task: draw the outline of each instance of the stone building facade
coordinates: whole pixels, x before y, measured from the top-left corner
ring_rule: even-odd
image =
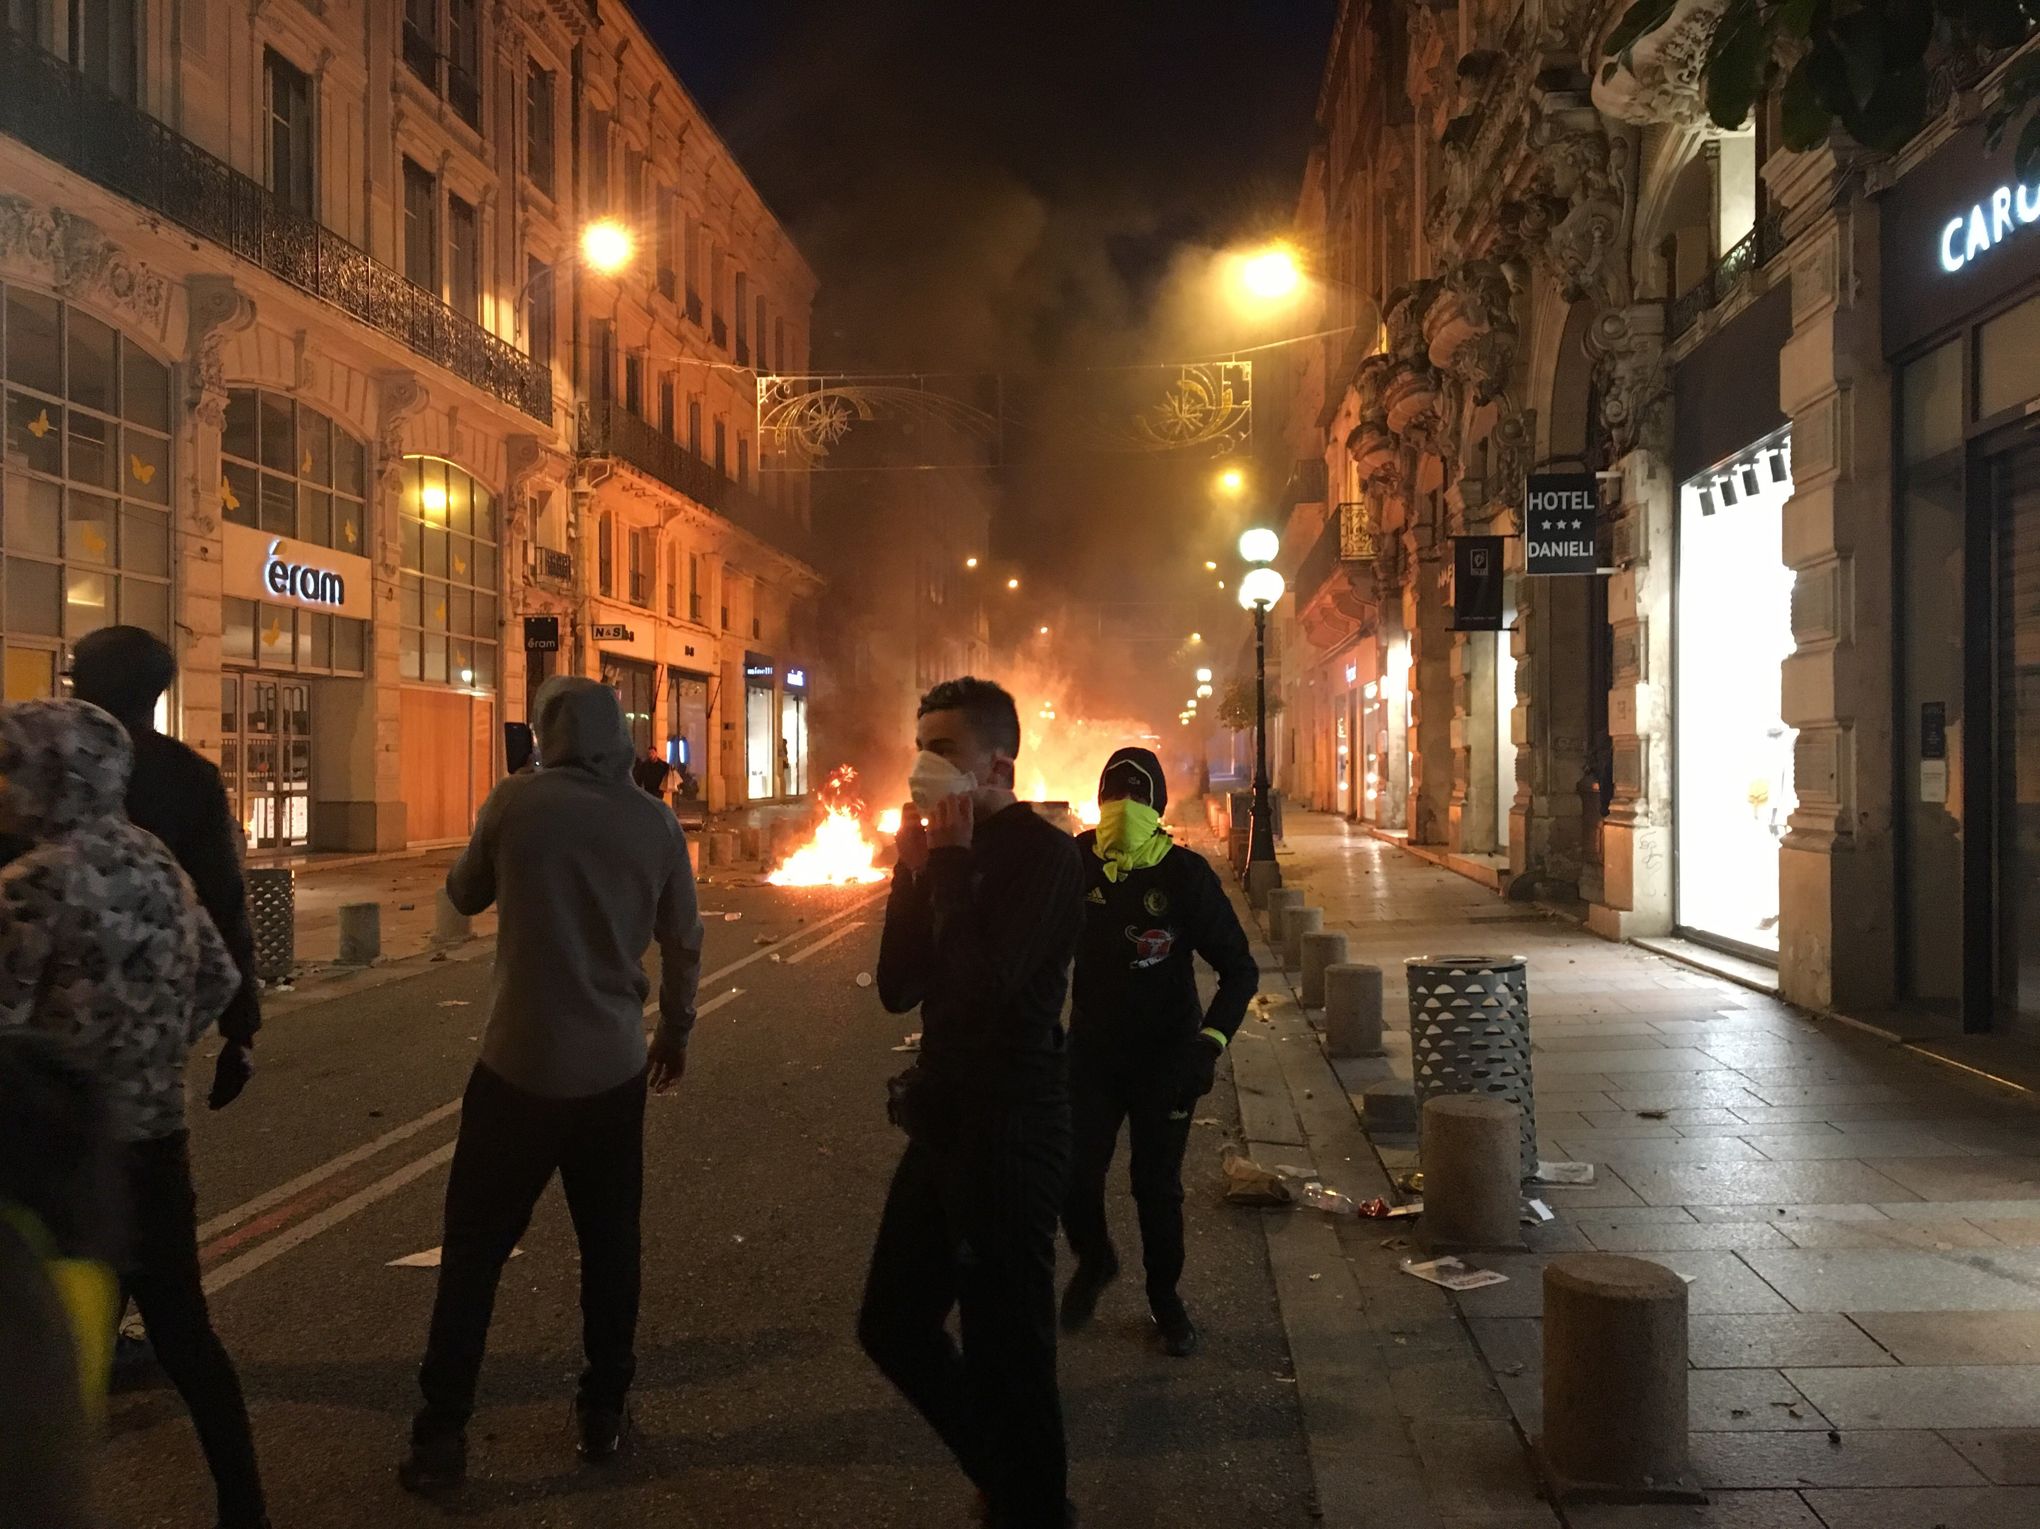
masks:
[[[1879,323],[1893,302],[1879,219],[1931,145],[1959,131],[1982,97],[1959,89],[1922,143],[1887,161],[1846,148],[1783,152],[1771,107],[1733,134],[1708,123],[1695,72],[1717,0],[1685,0],[1624,67],[1604,70],[1599,47],[1622,7],[1534,0],[1525,6],[1344,4],[1320,95],[1321,145],[1307,170],[1295,234],[1322,271],[1326,341],[1292,403],[1285,553],[1305,652],[1286,680],[1297,725],[1286,767],[1291,793],[1457,857],[1516,893],[1574,901],[1593,927],[1615,939],[1680,934],[1777,967],[1785,995],[1823,1008],[1907,1010],[1942,1024],[1964,982],[1943,968],[1938,995],[1904,976],[1906,919],[1932,902],[1927,862],[1956,877],[1949,813],[1934,802],[1909,882],[1903,817],[1920,790],[1946,791],[1945,719],[1961,711],[1959,694],[1908,699],[1891,638],[1902,526],[1894,519],[1894,378]],[[1596,574],[1541,574],[1526,568],[1525,484],[1547,472],[1594,485]],[[1504,632],[1461,629],[1454,562],[1499,536]],[[1997,220],[1990,187],[1977,187],[1990,252],[2017,236],[2017,189]],[[1992,60],[1940,59],[1936,79],[1978,83]],[[1970,909],[1968,944],[2006,916],[1995,904]],[[1971,763],[1986,797],[2008,766]]]
[[[526,615],[559,617],[560,649],[535,660],[604,673],[593,629],[609,615],[583,573],[597,555],[597,498],[636,476],[585,363],[606,339],[622,399],[626,344],[591,327],[642,317],[573,257],[581,227],[602,207],[584,152],[611,107],[664,155],[637,205],[642,282],[660,280],[669,210],[688,205],[718,305],[769,294],[768,318],[792,363],[804,356],[813,279],[663,63],[627,18],[565,2],[521,8],[475,0],[348,0],[235,8],[221,0],[25,0],[8,8],[0,121],[0,367],[7,389],[0,523],[0,657],[9,699],[58,690],[72,641],[114,620],[147,626],[173,642],[182,670],[163,722],[220,763],[254,853],[389,849],[462,838],[502,765],[501,724],[526,713]],[[754,580],[744,628],[704,632],[719,677],[730,651],[792,652],[788,611],[818,583],[799,553],[805,498],[782,489],[776,514],[755,509],[733,463],[722,480],[697,472],[678,489],[654,474],[661,558],[686,545]],[[743,419],[748,358],[706,323],[635,333],[640,378],[695,360],[709,408]],[[629,436],[636,456],[668,460],[663,444]],[[710,793],[736,801],[722,772],[705,775]]]

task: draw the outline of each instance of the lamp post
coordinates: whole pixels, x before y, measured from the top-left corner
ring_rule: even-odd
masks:
[[[1250,906],[1264,906],[1268,892],[1281,883],[1276,860],[1267,748],[1266,631],[1267,611],[1281,599],[1287,585],[1281,573],[1257,555],[1272,557],[1280,542],[1271,531],[1249,531],[1241,537],[1241,553],[1258,563],[1239,581],[1239,604],[1253,613],[1255,624],[1255,758],[1246,877]]]

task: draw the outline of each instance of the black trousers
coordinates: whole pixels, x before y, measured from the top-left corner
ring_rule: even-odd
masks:
[[[1071,1131],[1066,1101],[1049,1104],[973,1104],[930,1138],[911,1140],[892,1179],[860,1313],[859,1338],[868,1355],[930,1423],[975,1485],[987,1494],[997,1529],[1062,1529],[1067,1499],[1067,1453],[1056,1370],[1055,1233],[1068,1170]],[[959,1312],[961,1345],[952,1340],[945,1325],[952,1308]]]
[[[1075,1147],[1070,1189],[1064,1211],[1064,1225],[1071,1247],[1082,1263],[1100,1263],[1113,1258],[1105,1205],[1106,1182],[1123,1121],[1130,1140],[1130,1181],[1138,1215],[1148,1296],[1152,1307],[1174,1302],[1185,1261],[1182,1168],[1191,1126],[1190,1111],[1181,1109],[1169,1070],[1152,1057],[1142,1061],[1092,1052],[1072,1054],[1070,1065]]]
[[[252,1529],[266,1523],[264,1499],[245,1400],[235,1369],[211,1323],[200,1272],[195,1199],[186,1132],[180,1132],[122,1148],[130,1219],[127,1252],[121,1272],[125,1288],[140,1313],[159,1361],[192,1414],[217,1493],[220,1522],[227,1529]]]
[[[462,1433],[471,1417],[500,1275],[555,1170],[560,1176],[581,1253],[581,1299],[586,1367],[580,1380],[579,1403],[583,1407],[620,1411],[635,1373],[634,1343],[640,1293],[642,1174],[646,1083],[643,1074],[605,1093],[578,1099],[551,1099],[526,1093],[478,1064],[467,1086],[447,1194],[440,1276],[420,1382],[425,1404],[414,1424],[414,1438],[424,1441]]]

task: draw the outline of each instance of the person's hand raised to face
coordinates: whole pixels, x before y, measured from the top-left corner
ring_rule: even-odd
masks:
[[[928,811],[926,834],[930,849],[953,848],[970,848],[975,825],[975,801],[970,793],[959,793],[937,801]]]

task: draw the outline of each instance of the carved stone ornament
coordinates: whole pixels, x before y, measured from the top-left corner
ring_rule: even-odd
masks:
[[[1588,61],[1593,72],[1592,101],[1611,118],[1638,126],[1665,125],[1689,128],[1707,120],[1701,73],[1712,36],[1726,8],[1726,0],[1676,0],[1666,22],[1631,46],[1628,65],[1619,64],[1605,80],[1599,53]],[[1620,7],[1611,15],[1609,31],[1622,12]]]
[[[416,373],[401,368],[379,372],[376,377],[380,407],[378,430],[378,452],[377,471],[386,492],[396,493],[401,483],[404,455],[403,428],[425,405],[427,395],[423,384]]]
[[[1536,417],[1535,410],[1521,409],[1507,414],[1498,422],[1491,437],[1492,502],[1513,512],[1519,512],[1523,501],[1526,479],[1534,460]]]
[[[249,328],[256,316],[252,300],[228,277],[216,275],[193,275],[186,280],[188,347],[187,402],[202,422],[214,429],[223,428],[228,392],[221,348],[227,336]]]
[[[0,196],[0,264],[25,269],[64,296],[108,309],[160,339],[168,326],[169,284],[163,276],[107,238],[96,225],[59,207],[45,209],[19,196]]]
[[[1513,311],[1513,291],[1501,267],[1488,260],[1478,259],[1460,263],[1446,272],[1424,317],[1423,328],[1429,362],[1465,382],[1476,404],[1491,402],[1506,385],[1514,362],[1518,333]]]
[[[1609,134],[1596,110],[1576,92],[1548,92],[1540,101],[1528,141],[1536,162],[1532,195],[1512,209],[1515,228],[1534,258],[1545,264],[1568,302],[1594,297],[1614,307],[1627,303],[1629,294],[1627,247],[1634,200],[1634,142],[1628,133]]]
[[[1437,10],[1422,4],[1411,7],[1408,13],[1409,45],[1406,94],[1429,138],[1440,139],[1457,106],[1460,86],[1454,55],[1455,39],[1448,35]]]
[[[1589,326],[1586,342],[1600,399],[1601,421],[1616,460],[1636,449],[1646,449],[1663,456],[1669,380],[1663,352],[1664,309],[1657,303],[1642,303],[1597,314]]]
[[[1386,484],[1400,476],[1400,444],[1388,429],[1385,393],[1388,377],[1398,364],[1394,357],[1377,353],[1360,362],[1353,383],[1357,398],[1359,421],[1345,442],[1363,483]]]

